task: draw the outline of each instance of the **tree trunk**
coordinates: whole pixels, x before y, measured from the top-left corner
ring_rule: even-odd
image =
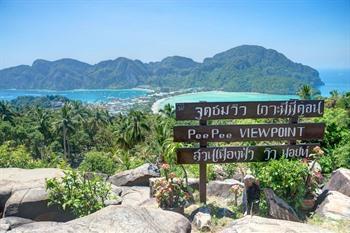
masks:
[[[65,160],[67,160],[67,150],[66,135],[66,128],[67,127],[63,126],[63,142],[64,156]]]

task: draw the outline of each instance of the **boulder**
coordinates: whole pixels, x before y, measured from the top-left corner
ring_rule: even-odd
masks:
[[[122,199],[120,198],[116,199],[110,200],[105,200],[104,203],[105,206],[116,205],[120,205],[122,203]]]
[[[3,231],[7,231],[13,229],[17,227],[26,224],[34,222],[32,220],[18,217],[7,217],[5,218],[0,219],[0,232]]]
[[[13,231],[9,231],[8,233],[52,233],[52,232],[59,233],[125,233],[151,233],[155,232],[164,233],[190,233],[191,229],[191,224],[184,216],[170,211],[164,211],[160,209],[156,209],[140,207],[122,206],[109,206],[90,215],[65,223],[59,223],[55,225],[37,228],[35,227],[36,223],[27,224],[22,227],[15,228]]]
[[[210,196],[216,196],[224,198],[227,198],[234,197],[234,195],[230,189],[232,188],[232,186],[237,184],[241,186],[242,187],[244,187],[243,183],[233,179],[227,179],[223,181],[210,181],[207,186],[207,195]]]
[[[328,194],[321,204],[320,204],[316,210],[316,213],[322,216],[337,220],[350,220],[350,197],[347,196],[339,192],[335,191],[329,191]]]
[[[198,230],[203,231],[210,231],[211,229],[211,209],[207,206],[203,206],[196,209],[191,213],[190,218],[191,219],[193,224]]]
[[[155,187],[156,182],[160,182],[159,181],[164,179],[165,181],[165,178],[163,177],[157,177],[155,178],[151,178],[149,179],[150,195],[151,198],[154,197],[156,192]]]
[[[13,192],[17,190],[32,188],[38,188],[36,187],[45,188],[45,179],[62,177],[64,175],[62,169],[46,168],[30,169],[8,168],[0,168],[0,212],[3,212],[4,207],[6,202],[10,197]]]
[[[247,233],[251,232],[268,233],[272,233],[276,232],[283,233],[331,233],[331,231],[315,226],[307,224],[296,222],[276,219],[272,219],[255,216],[251,216],[249,215],[237,220],[233,221],[233,223],[223,229],[220,233]]]
[[[197,178],[188,178],[188,186],[189,186],[194,190],[199,190],[199,179]]]
[[[122,201],[122,205],[133,206],[138,206],[151,198],[149,196],[150,192],[150,188],[148,187],[143,187],[136,186],[132,187],[123,187],[123,190],[121,195]]]
[[[203,231],[210,231],[211,229],[211,215],[208,213],[199,212],[197,213],[196,213],[193,220],[193,224],[195,225],[198,230]]]
[[[158,169],[156,165],[148,163],[134,169],[124,171],[109,177],[108,180],[111,183],[117,186],[149,186],[149,179],[153,177],[159,177],[160,175],[159,169]]]
[[[44,222],[34,222],[26,224],[21,225],[16,227],[11,230],[6,232],[7,233],[17,233],[28,232],[37,233],[46,232],[44,231],[52,227],[60,226],[62,223],[47,221],[42,221]]]
[[[74,215],[67,211],[64,211],[56,205],[48,206],[48,194],[44,188],[32,188],[28,189],[24,189],[15,191],[11,196],[6,203],[3,215],[4,217],[8,217],[13,216],[20,217],[37,221],[53,221],[62,222],[71,220],[75,218]]]
[[[292,207],[288,205],[285,201],[280,198],[270,189],[264,189],[264,191],[268,207],[268,211],[270,216],[277,219],[281,219],[285,220],[294,221],[300,222],[301,221],[296,213]]]
[[[324,190],[336,191],[344,194],[350,197],[350,169],[340,168],[333,172],[330,179],[327,183],[323,189]]]

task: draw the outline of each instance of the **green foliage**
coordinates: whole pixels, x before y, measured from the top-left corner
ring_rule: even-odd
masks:
[[[63,59],[51,62],[43,60],[36,60],[32,66],[20,66],[9,69],[0,70],[0,89],[16,88],[21,89],[54,89],[59,90],[89,88],[129,88],[144,85],[148,85],[158,88],[170,90],[188,88],[198,88],[209,90],[242,91],[262,92],[286,94],[295,94],[300,86],[306,84],[315,87],[322,84],[317,71],[307,66],[293,62],[280,53],[274,50],[252,45],[242,45],[218,54],[210,58],[206,58],[202,63],[198,63],[188,58],[176,56],[166,58],[159,62],[143,63],[138,60],[123,58],[101,62],[95,65],[91,65],[72,59]]]
[[[84,159],[78,168],[84,171],[95,172],[102,173],[110,175],[114,174],[117,168],[116,163],[111,157],[110,154],[101,152],[93,151],[89,151],[91,152],[86,153],[84,157]]]
[[[85,216],[94,212],[104,207],[104,201],[113,197],[111,193],[111,188],[109,183],[103,182],[101,178],[97,176],[90,178],[85,178],[83,174],[79,172],[72,170],[68,170],[64,172],[65,176],[60,179],[55,178],[53,179],[48,179],[46,182],[46,187],[48,191],[49,205],[57,204],[64,210],[68,210],[78,217]]]
[[[350,145],[349,140],[350,142],[350,136],[348,140],[347,140],[342,144],[341,144],[335,148],[332,154],[332,155],[335,159],[337,168],[338,167],[342,167],[349,168],[350,170]]]
[[[343,139],[348,138],[349,138],[350,133],[349,129],[350,125],[350,118],[347,111],[345,109],[339,108],[328,108],[330,109],[325,109],[325,112],[323,117],[322,118],[318,118],[314,121],[319,122],[323,122],[326,124],[325,135],[324,139],[322,143],[322,146],[328,149],[334,149]]]
[[[255,175],[260,182],[262,188],[270,188],[280,197],[296,208],[300,206],[305,195],[307,190],[305,183],[308,175],[308,168],[305,164],[298,161],[282,159],[280,160],[275,160],[265,164],[261,164],[254,163],[251,167]]]
[[[15,147],[11,146],[11,142],[7,142],[0,146],[0,167],[7,168],[13,167],[20,168],[32,168],[41,167],[42,165],[39,161],[35,161],[30,155],[26,149],[23,145]]]
[[[322,169],[322,172],[328,174],[332,172],[332,171],[336,169],[337,165],[336,164],[335,157],[331,155],[326,155],[321,157],[320,157],[318,161]]]

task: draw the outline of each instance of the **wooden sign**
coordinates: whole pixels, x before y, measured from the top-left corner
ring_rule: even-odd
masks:
[[[271,101],[249,102],[209,102],[187,103],[176,103],[176,120],[202,120],[225,119],[235,119],[258,118],[288,118],[297,116],[310,117],[318,117],[323,115],[324,111],[324,100],[292,100],[288,101]]]
[[[199,148],[181,148],[177,150],[177,162],[180,164],[199,164],[200,175],[199,180],[200,201],[206,203],[206,186],[207,174],[206,163],[257,162],[265,162],[283,157],[288,159],[297,158],[308,158],[313,148],[319,144],[308,144],[296,145],[296,140],[314,140],[323,138],[325,125],[322,123],[298,123],[298,117],[318,117],[323,115],[324,111],[324,100],[291,100],[287,101],[236,102],[222,102],[176,103],[176,120],[199,120],[199,126],[174,126],[174,142],[199,142]],[[248,118],[289,118],[289,124],[266,124],[244,125],[207,125],[207,120],[224,119],[245,119]],[[262,141],[282,141],[287,139],[290,145],[279,145],[220,147],[215,147],[207,148],[208,142]]]
[[[245,125],[235,125],[201,126],[174,126],[174,142],[198,142],[202,141],[213,142],[222,142],[245,141],[291,140],[304,140],[319,139],[323,138],[324,132],[324,123],[302,123],[298,124],[267,124]]]
[[[279,159],[283,157],[287,159],[292,159],[309,158],[314,148],[320,144],[304,144],[300,145],[283,145],[249,146],[221,147],[201,148],[181,148],[177,150],[177,164],[188,164],[211,163],[222,163],[245,162],[266,162],[270,160],[274,160]]]

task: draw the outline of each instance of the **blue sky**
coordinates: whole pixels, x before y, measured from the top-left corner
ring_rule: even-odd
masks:
[[[167,56],[176,55],[189,57],[197,61],[242,44],[254,44],[275,49],[294,61],[318,68],[350,68],[350,0],[316,1],[309,0],[279,1],[165,1],[117,1],[31,0],[0,0],[0,68],[24,64],[30,64],[37,58],[52,60],[69,57],[93,64],[102,60],[113,59],[122,56],[147,62],[160,60]]]

